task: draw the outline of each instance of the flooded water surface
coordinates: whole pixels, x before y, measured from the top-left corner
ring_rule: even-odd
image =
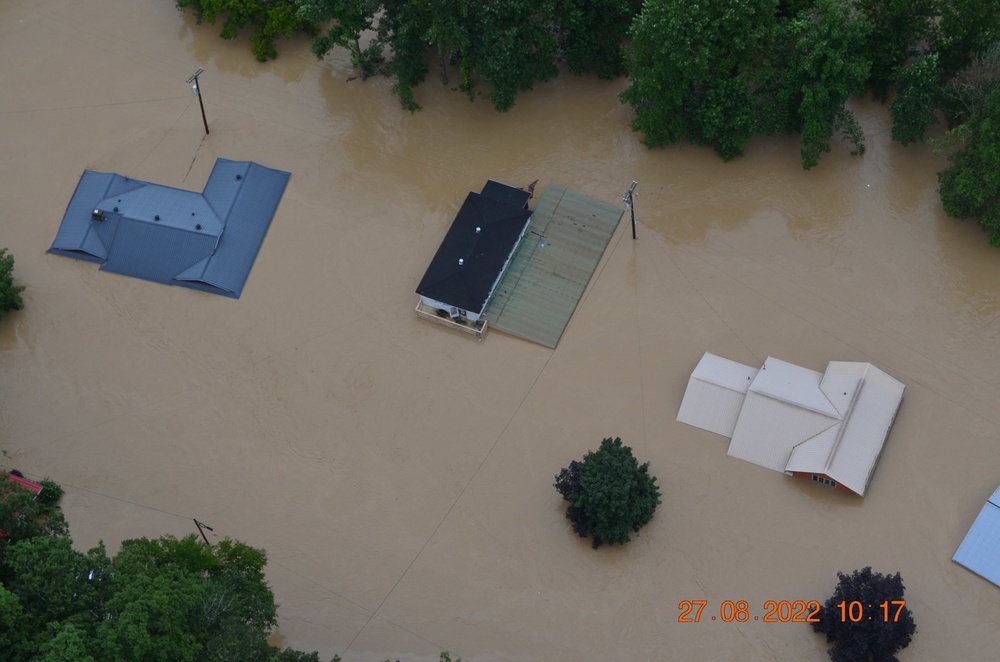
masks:
[[[402,112],[386,79],[356,80],[343,52],[317,62],[303,39],[280,43],[278,61],[257,64],[243,39],[229,44],[165,0],[13,0],[0,6],[0,245],[11,249],[27,307],[0,322],[0,441],[5,465],[66,485],[65,512],[81,550],[105,540],[112,552],[125,537],[195,534],[192,517],[269,552],[268,576],[280,604],[277,643],[353,660],[432,659],[443,649],[470,660],[827,660],[823,638],[801,623],[678,623],[680,601],[747,601],[758,614],[767,600],[826,600],[841,572],[863,567],[902,574],[919,632],[901,660],[992,660],[1000,643],[1000,590],[949,560],[999,480],[1000,257],[974,225],[945,218],[934,187],[944,161],[925,147],[892,144],[886,108],[864,100],[853,105],[868,138],[868,152],[857,159],[838,146],[811,172],[802,172],[794,137],[757,139],[731,164],[693,145],[648,152],[629,128],[630,112],[616,100],[625,83],[564,76],[521,96],[508,114],[443,88],[433,74],[417,92],[423,111]],[[634,178],[639,241],[632,241],[626,215],[556,351],[493,332],[480,343],[414,318],[414,289],[466,194],[490,178],[517,185],[554,182],[616,204]],[[863,501],[726,457],[727,440],[675,421],[688,376],[705,350],[752,365],[772,356],[821,371],[829,360],[871,361],[907,385],[906,398],[869,490]],[[217,157],[252,160],[293,175],[240,300],[234,300],[100,272],[95,265],[46,254],[84,168],[200,191]],[[658,477],[664,500],[653,520],[627,547],[593,550],[571,532],[552,476],[609,436],[620,436]],[[210,136],[204,135],[198,103],[184,80],[199,67]]]

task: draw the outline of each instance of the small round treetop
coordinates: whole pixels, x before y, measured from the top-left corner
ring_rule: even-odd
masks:
[[[651,519],[660,500],[660,494],[655,477],[648,474],[649,462],[640,466],[628,446],[624,446],[620,438],[605,438],[597,451],[588,452],[582,461],[573,461],[556,476],[554,486],[569,504],[565,515],[573,524],[573,530],[582,537],[593,536],[592,546],[596,549],[604,542],[623,544],[631,539],[629,533],[637,531]]]

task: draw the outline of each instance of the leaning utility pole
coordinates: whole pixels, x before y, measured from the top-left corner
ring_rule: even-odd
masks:
[[[209,134],[209,130],[206,117],[201,92],[200,93],[199,77],[204,71],[204,67],[199,67],[195,73],[187,79],[187,83],[192,84],[192,91],[198,98],[206,134],[207,136]]]
[[[638,182],[633,180],[629,188],[623,196],[622,200],[631,214],[631,218],[632,234],[633,240],[637,240],[636,231],[633,195]]]

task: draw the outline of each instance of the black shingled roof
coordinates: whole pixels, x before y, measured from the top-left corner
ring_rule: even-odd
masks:
[[[469,193],[417,288],[416,293],[455,307],[478,313],[484,308],[491,291],[507,260],[514,250],[531,216],[525,205],[530,193],[490,180],[481,193]]]

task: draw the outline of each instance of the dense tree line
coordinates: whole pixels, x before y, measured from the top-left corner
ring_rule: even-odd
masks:
[[[844,137],[856,154],[864,151],[863,133],[846,105],[849,96],[867,92],[884,101],[893,87],[899,92],[890,109],[894,119],[893,137],[904,144],[920,139],[942,111],[953,125],[969,114],[949,93],[951,82],[1000,36],[1000,12],[994,0],[814,0],[790,2],[775,0],[723,0],[711,3],[690,3],[683,0],[648,0],[632,26],[629,66],[630,86],[621,97],[637,113],[633,125],[650,147],[686,140],[713,147],[724,160],[741,154],[749,137],[785,131],[802,134],[802,167],[813,168],[836,136]]]
[[[1000,42],[996,42],[981,56],[977,57],[950,82],[946,89],[952,109],[962,118],[962,122],[947,133],[947,142],[950,149],[948,169],[938,174],[939,188],[945,211],[954,218],[976,218],[992,246],[1000,246]]]
[[[265,551],[228,538],[209,547],[193,534],[180,540],[168,535],[154,540],[143,538],[124,541],[118,553],[109,558],[102,544],[86,553],[74,550],[65,520],[53,501],[61,492],[56,484],[47,481],[39,497],[12,483],[0,471],[0,660],[25,660],[91,662],[99,660],[174,661],[319,662],[318,654],[271,647],[266,640],[277,621],[277,608],[263,571],[267,559]]]
[[[347,48],[362,76],[388,75],[404,109],[418,110],[417,89],[434,66],[445,83],[474,97],[483,93],[500,112],[512,108],[519,93],[557,75],[562,66],[575,74],[592,72],[605,79],[627,74],[628,86],[620,98],[634,110],[633,128],[650,148],[686,141],[711,147],[726,161],[740,155],[753,135],[800,134],[802,167],[810,169],[841,139],[855,155],[865,152],[864,134],[847,103],[851,96],[869,93],[888,105],[893,119],[892,137],[904,145],[923,139],[929,127],[943,120],[950,130],[942,148],[949,150],[950,166],[938,179],[946,213],[978,220],[994,245],[1000,245],[1000,219],[996,210],[1000,156],[992,143],[1000,116],[993,96],[1000,80],[1000,8],[995,0],[718,0],[696,3],[685,0],[256,0],[175,0],[179,8],[192,7],[200,21],[225,17],[222,37],[234,38],[242,28],[252,26],[251,43],[259,60],[276,56],[275,38],[302,31],[313,35],[312,50],[320,58],[335,48]]]
[[[501,112],[513,107],[518,93],[556,76],[562,64],[575,74],[594,73],[605,80],[625,73],[623,45],[631,22],[642,6],[641,0],[492,0],[488,2],[469,0],[194,0],[174,0],[180,9],[192,8],[199,22],[223,19],[222,38],[235,39],[243,28],[252,27],[250,38],[254,54],[263,61],[277,56],[275,39],[299,32],[315,35],[311,48],[321,58],[336,46],[347,49],[363,77],[381,73],[394,79],[394,89],[405,109],[419,109],[414,90],[428,75],[427,55],[433,59],[445,85],[457,69],[457,88],[473,97],[484,87],[491,102]]]
[[[213,25],[219,17],[223,17],[223,26],[220,36],[224,39],[231,40],[236,38],[244,28],[253,27],[249,37],[252,51],[257,59],[262,62],[277,57],[277,47],[274,40],[278,37],[287,37],[299,32],[314,34],[318,31],[318,26],[300,17],[298,12],[299,6],[298,0],[174,0],[179,10],[192,9],[199,24],[204,20]]]
[[[395,79],[395,89],[405,109],[419,109],[413,90],[430,73],[425,58],[430,53],[444,83],[450,82],[449,70],[458,69],[457,88],[473,96],[484,84],[494,108],[503,112],[513,106],[518,93],[556,76],[562,63],[574,74],[592,72],[605,79],[624,74],[623,43],[632,19],[642,4],[637,0],[494,0],[485,3],[468,0],[385,0],[301,0],[300,16],[313,23],[332,26],[313,40],[313,50],[319,58],[337,46],[349,49],[362,74],[385,73]],[[360,46],[363,33],[370,33],[367,47]]]

